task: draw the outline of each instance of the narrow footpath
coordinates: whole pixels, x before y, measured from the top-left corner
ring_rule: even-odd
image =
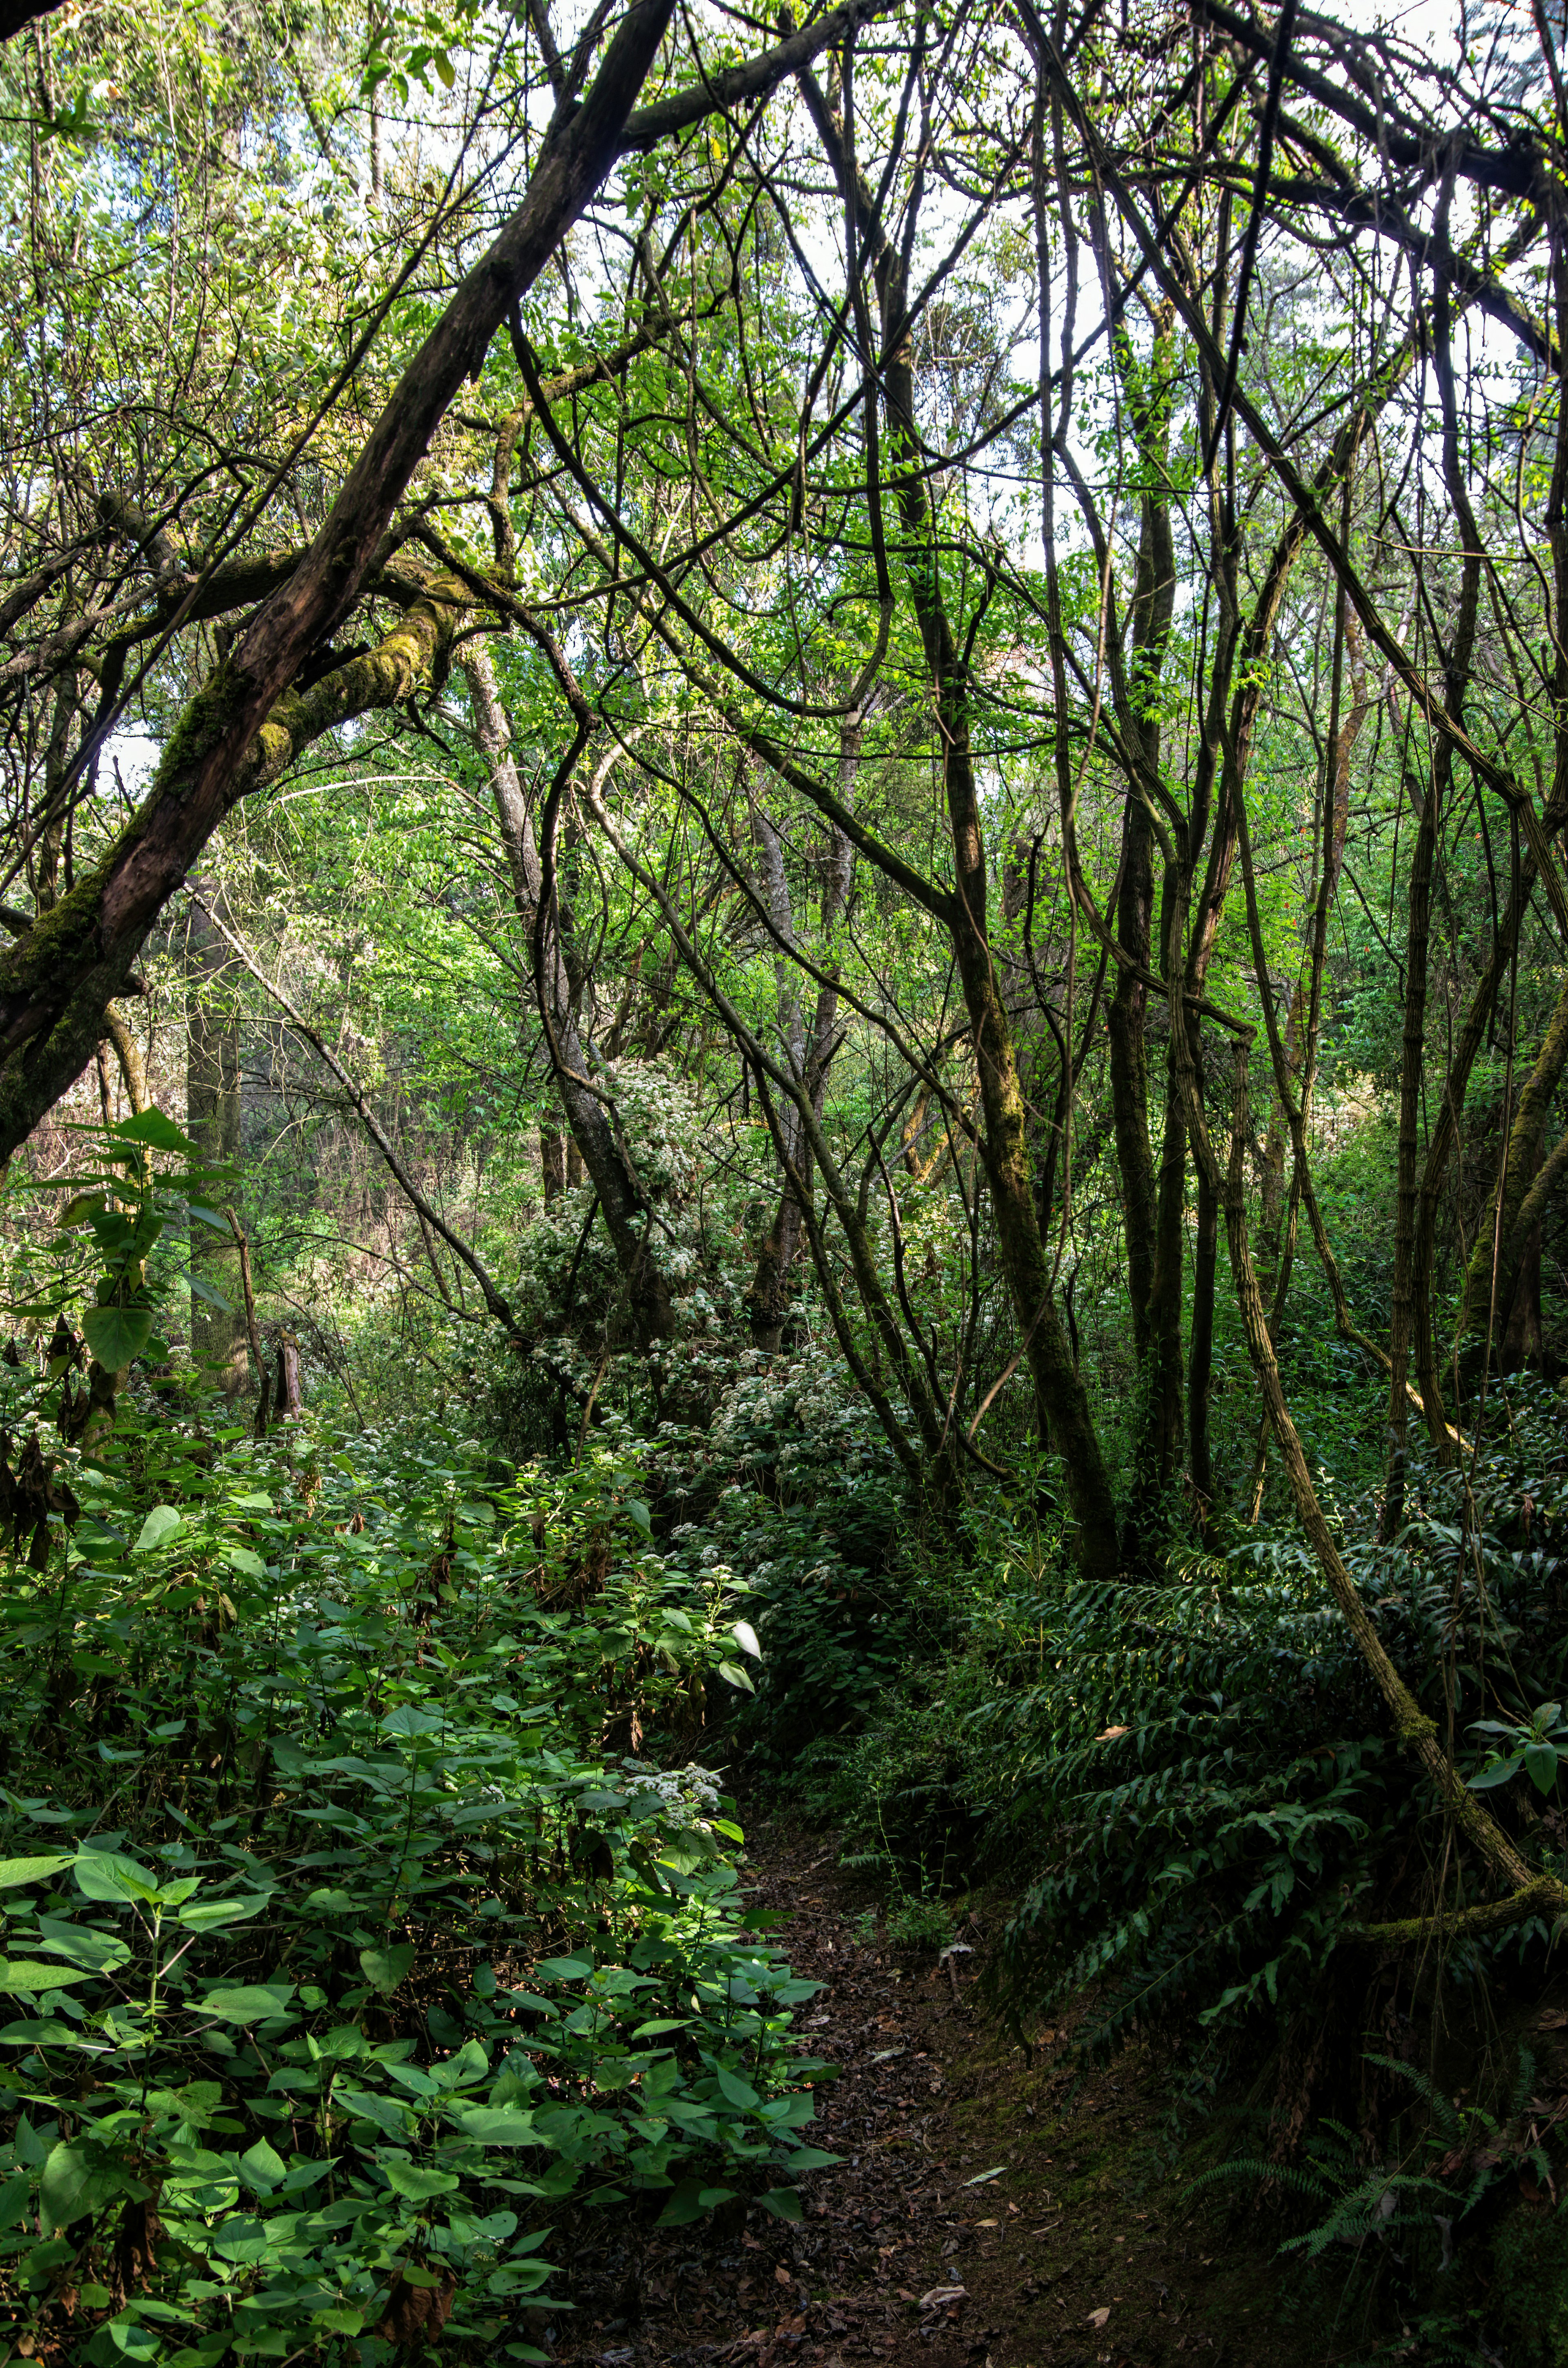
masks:
[[[555,2248],[574,2308],[540,2331],[561,2368],[778,2368],[887,2361],[926,2368],[1149,2368],[1178,2360],[1206,2368],[1306,2368],[1336,2356],[1326,2328],[1294,2323],[1276,2290],[1272,2236],[1264,2226],[1245,2251],[1221,2240],[1159,2150],[1166,2108],[1137,2050],[1082,2079],[1066,2062],[1055,2031],[1039,2032],[1031,2058],[975,2007],[974,1982],[990,1935],[974,1924],[957,1932],[952,1952],[892,1951],[837,1861],[833,1837],[760,1820],[748,1829],[747,1890],[788,1918],[771,1936],[800,1974],[824,1986],[800,2015],[811,2049],[843,2069],[820,2088],[812,2141],[842,2155],[842,2166],[802,2180],[803,2221],[796,2226],[730,2206],[706,2224],[664,2232],[606,2214],[575,2222],[570,2248]]]

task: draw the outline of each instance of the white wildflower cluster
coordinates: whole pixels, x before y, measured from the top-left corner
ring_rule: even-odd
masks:
[[[656,1063],[625,1059],[606,1072],[618,1116],[642,1186],[659,1203],[666,1217],[690,1197],[697,1184],[702,1158],[701,1127],[693,1087]]]
[[[620,1763],[625,1771],[624,1789],[631,1793],[652,1793],[657,1797],[665,1825],[679,1830],[709,1830],[708,1814],[720,1806],[719,1773],[692,1763],[677,1769],[660,1770],[653,1763],[628,1757]]]
[[[710,1445],[738,1457],[767,1457],[782,1470],[801,1462],[830,1461],[841,1473],[860,1469],[878,1440],[874,1421],[841,1359],[820,1344],[809,1343],[789,1361],[757,1356],[743,1360],[743,1369],[723,1395],[710,1429]]]

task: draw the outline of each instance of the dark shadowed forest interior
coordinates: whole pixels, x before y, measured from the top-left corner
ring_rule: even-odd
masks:
[[[0,0],[0,2368],[399,2368],[399,2362],[1101,2368],[1568,2368],[1568,33],[1562,0],[1353,0],[1334,18],[1285,0]]]

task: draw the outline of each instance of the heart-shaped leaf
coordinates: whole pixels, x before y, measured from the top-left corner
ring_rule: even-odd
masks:
[[[405,2157],[393,2153],[379,2157],[382,2173],[392,2192],[406,2200],[424,2201],[455,2191],[460,2183],[455,2175],[416,2166]]]
[[[153,1331],[153,1312],[147,1308],[106,1307],[88,1308],[82,1316],[82,1328],[91,1352],[106,1372],[121,1372],[144,1349]]]
[[[149,1109],[119,1121],[109,1130],[119,1140],[191,1157],[199,1156],[197,1146],[175,1123],[157,1109]]]
[[[286,2176],[287,2167],[283,2159],[264,2137],[256,2142],[239,2159],[238,2166],[241,2176],[253,2192],[265,2194],[269,2192],[280,2183]]]
[[[383,1995],[391,1997],[413,1966],[416,1952],[414,1943],[401,1943],[384,1949],[368,1948],[359,1952],[358,1961],[368,1981]]]
[[[157,1876],[132,1860],[114,1853],[82,1850],[73,1864],[77,1884],[87,1898],[121,1905],[131,1902],[149,1904],[156,1897],[159,1887]]]

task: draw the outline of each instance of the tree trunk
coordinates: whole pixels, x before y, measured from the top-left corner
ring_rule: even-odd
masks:
[[[904,533],[903,557],[933,694],[956,888],[948,905],[949,927],[976,1055],[983,1132],[982,1150],[1000,1258],[1033,1384],[1041,1435],[1062,1459],[1083,1572],[1091,1578],[1109,1580],[1118,1569],[1119,1545],[1115,1499],[1084,1385],[1052,1297],[1051,1266],[1040,1225],[1012,1033],[986,929],[987,872],[980,800],[972,758],[967,674],[954,640],[940,582],[941,559],[934,541],[914,402],[914,354],[903,261],[877,227],[877,208],[850,165],[841,127],[812,74],[802,73],[800,85],[848,208],[869,237],[883,356],[891,487]]]
[[[778,832],[753,788],[749,793],[760,893],[778,944],[775,959],[780,1054],[791,1076],[802,1084],[820,1121],[838,1008],[833,937],[847,903],[853,873],[853,850],[839,826],[830,824],[827,864],[822,901],[822,971],[812,1023],[808,1031],[801,1007],[802,984],[789,957],[795,941],[792,905]],[[778,1353],[788,1310],[790,1278],[802,1241],[802,1212],[797,1188],[786,1181],[757,1261],[749,1295],[754,1344],[767,1354]],[[863,712],[853,709],[841,725],[838,789],[841,803],[853,811],[863,728]],[[779,1111],[790,1162],[806,1190],[810,1190],[812,1152],[801,1114],[788,1103]]]
[[[299,1348],[295,1337],[284,1330],[278,1334],[273,1390],[271,1419],[275,1427],[301,1414],[304,1406]]]
[[[1193,1296],[1189,1332],[1187,1378],[1189,1470],[1199,1526],[1206,1538],[1210,1532],[1214,1491],[1210,1421],[1219,1207],[1208,1177],[1200,1163],[1198,1178]]]
[[[226,949],[206,915],[193,905],[188,911],[187,941],[187,1130],[203,1167],[232,1171],[240,1156],[242,1109],[238,1012],[224,978]],[[238,1395],[248,1378],[239,1252],[233,1237],[193,1217],[190,1226],[190,1346],[197,1367],[228,1397]],[[209,1188],[214,1199],[233,1194],[231,1175]],[[216,1307],[199,1286],[216,1293],[226,1304]]]
[[[555,1126],[541,1125],[540,1131],[540,1167],[544,1203],[547,1211],[558,1201],[566,1188],[566,1166],[562,1134]]]
[[[570,1133],[565,1181],[580,1182],[585,1169],[593,1181],[619,1265],[633,1332],[642,1342],[668,1332],[673,1319],[668,1289],[654,1257],[653,1213],[618,1132],[608,1095],[595,1089],[573,1008],[574,999],[554,912],[541,912],[542,870],[510,745],[510,726],[500,701],[489,654],[478,645],[462,661],[472,705],[476,740],[489,766],[501,837],[513,881],[515,907],[533,951],[536,997]],[[549,1155],[544,1150],[547,1201],[551,1197]]]
[[[1470,1366],[1479,1363],[1494,1321],[1512,1367],[1540,1356],[1542,1344],[1540,1304],[1541,1231],[1539,1221],[1522,1229],[1519,1219],[1540,1172],[1548,1115],[1568,1060],[1568,986],[1562,986],[1536,1059],[1521,1090],[1484,1221],[1478,1229],[1467,1268],[1460,1321],[1461,1356]]]
[[[1417,1284],[1420,1205],[1418,1134],[1422,1102],[1431,884],[1438,826],[1449,803],[1455,754],[1449,735],[1438,736],[1419,822],[1410,884],[1405,965],[1405,998],[1397,1165],[1397,1197],[1390,1348],[1389,1451],[1381,1534],[1385,1544],[1397,1535],[1404,1509],[1408,1422],[1407,1377],[1413,1348],[1427,1426],[1440,1455],[1448,1452],[1433,1345],[1430,1310]],[[1463,552],[1458,604],[1443,669],[1446,712],[1462,722],[1476,634],[1482,575],[1481,542],[1462,470],[1451,350],[1451,308],[1446,275],[1437,272],[1434,292],[1433,366],[1441,402],[1444,473]],[[1444,239],[1451,178],[1439,201],[1437,219]]]

